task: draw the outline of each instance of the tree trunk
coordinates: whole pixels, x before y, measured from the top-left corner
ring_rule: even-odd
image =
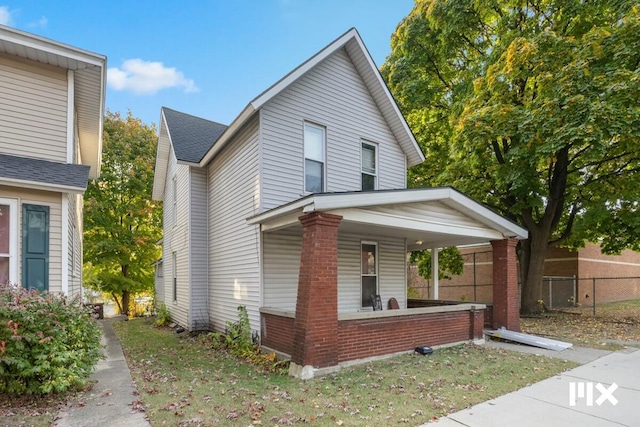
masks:
[[[541,232],[538,230],[529,230],[529,240],[523,241],[520,253],[520,274],[522,283],[521,302],[521,314],[531,314],[539,312],[539,305],[538,301],[542,298],[542,284],[544,276],[544,268],[548,247],[548,233]]]
[[[121,315],[123,312],[123,310],[121,302],[118,298],[118,296],[113,292],[111,293],[113,299],[115,302],[118,308],[118,311]]]
[[[130,293],[127,289],[122,292],[122,301],[123,311],[120,312],[123,314],[129,316],[130,297]]]

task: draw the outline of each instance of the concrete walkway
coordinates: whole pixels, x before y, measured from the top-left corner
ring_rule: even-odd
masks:
[[[102,343],[105,347],[104,351],[106,359],[99,361],[95,371],[89,380],[98,381],[91,390],[82,394],[59,413],[54,425],[58,427],[139,427],[150,426],[143,412],[135,411],[135,402],[139,400],[135,393],[129,369],[124,357],[120,343],[113,330],[113,322],[123,320],[125,316],[119,316],[98,321],[103,330]]]
[[[569,371],[511,393],[452,414],[427,425],[442,427],[501,427],[514,426],[525,427],[578,425],[582,427],[640,426],[638,407],[640,400],[640,351],[633,347],[613,353],[609,353]],[[580,358],[588,358],[598,354],[578,348],[573,352],[565,353],[571,349],[551,355],[571,360],[576,354]],[[542,354],[544,350],[533,348],[533,352]],[[575,392],[573,403],[571,399],[571,389]],[[589,389],[593,394],[589,400]],[[504,343],[496,343],[502,347]],[[489,342],[494,347],[495,342]]]

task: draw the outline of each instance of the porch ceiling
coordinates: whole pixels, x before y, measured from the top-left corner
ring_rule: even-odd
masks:
[[[527,239],[527,231],[519,226],[451,188],[434,188],[432,189],[402,190],[367,192],[314,194],[247,219],[250,224],[260,224],[262,231],[270,232],[299,225],[298,217],[309,212],[320,211],[342,216],[343,220],[339,227],[340,231],[376,236],[394,237],[407,239],[408,250],[473,244],[508,238]]]

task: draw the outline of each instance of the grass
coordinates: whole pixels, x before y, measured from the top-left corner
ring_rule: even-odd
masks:
[[[317,425],[369,426],[402,423],[417,425],[472,405],[507,393],[575,366],[572,362],[469,345],[438,349],[431,356],[405,355],[344,369],[335,374],[305,381],[286,376],[266,373],[219,350],[212,349],[209,341],[198,336],[178,335],[171,330],[154,327],[148,318],[113,324],[120,338],[144,407],[153,426],[213,426],[288,425],[311,422]]]
[[[572,309],[567,312],[553,312],[539,318],[521,318],[521,327],[524,332],[570,342],[576,345],[615,351],[630,345],[638,345],[640,341],[640,299],[638,299],[597,305],[596,317],[592,316],[592,307]]]

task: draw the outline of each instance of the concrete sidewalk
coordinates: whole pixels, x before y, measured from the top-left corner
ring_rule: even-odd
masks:
[[[113,322],[123,320],[125,316],[119,316],[98,321],[103,330],[102,343],[105,347],[104,352],[107,358],[100,361],[90,379],[98,382],[91,390],[82,394],[59,413],[54,425],[58,427],[99,427],[103,426],[124,427],[139,427],[150,426],[143,413],[134,409],[135,402],[139,400],[135,393],[129,369],[124,357],[120,343],[113,330]]]
[[[450,427],[499,427],[516,426],[523,427],[580,425],[581,427],[640,426],[640,416],[638,412],[640,401],[640,350],[633,348],[628,349],[608,354],[584,365],[511,393],[452,414],[427,425]],[[572,388],[576,391],[573,406],[570,402],[570,392]],[[587,396],[588,389],[592,389],[592,401],[590,405]],[[612,404],[613,399],[617,400],[617,405]],[[580,395],[581,387],[586,391]]]

